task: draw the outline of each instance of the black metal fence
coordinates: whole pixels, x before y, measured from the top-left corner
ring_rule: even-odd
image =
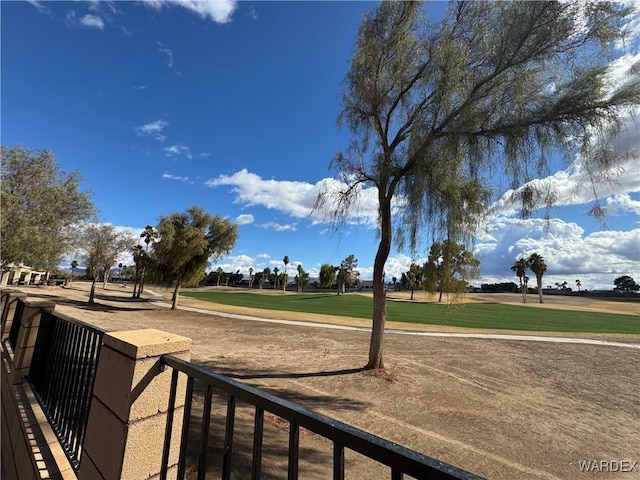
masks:
[[[95,372],[101,348],[104,331],[83,322],[69,318],[63,318],[48,312],[43,312],[41,318],[28,379],[36,396],[61,443],[73,467],[77,470],[86,429],[95,376]]]
[[[221,474],[222,480],[230,480],[231,473],[236,405],[238,399],[251,405],[255,408],[251,468],[251,480],[262,479],[262,460],[265,412],[269,412],[285,420],[289,425],[288,460],[288,480],[298,479],[298,464],[300,456],[299,439],[300,429],[304,428],[333,442],[333,480],[345,480],[345,450],[352,450],[388,467],[391,480],[402,479],[405,474],[418,479],[481,479],[475,475],[363,431],[222,375],[217,374],[170,355],[162,356],[163,364],[173,368],[162,464],[161,480],[166,480],[167,476],[179,373],[186,374],[187,380],[177,477],[184,480],[187,467],[187,446],[189,435],[195,381],[199,382],[206,392],[202,409],[197,475],[198,480],[204,479],[207,468],[209,431],[213,391],[221,393],[227,398],[226,416]]]

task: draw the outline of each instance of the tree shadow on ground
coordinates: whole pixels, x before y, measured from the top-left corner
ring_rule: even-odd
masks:
[[[145,311],[154,309],[152,306],[146,307],[123,306],[109,305],[99,302],[109,301],[107,302],[117,302],[125,304],[131,304],[148,303],[147,299],[130,299],[119,297],[113,297],[102,294],[95,294],[94,299],[96,303],[89,303],[87,293],[87,301],[71,299],[56,295],[41,294],[29,292],[29,297],[39,298],[45,300],[50,300],[60,305],[64,305],[90,311],[112,312],[113,313],[122,312]]]
[[[206,455],[206,478],[220,478],[225,454],[225,433],[228,393],[214,389],[212,393],[211,414],[205,421],[209,426],[209,433],[203,449],[203,416],[206,385],[197,380],[194,385],[193,400],[187,436],[187,480],[195,479],[198,466],[204,451]],[[259,478],[272,480],[286,478],[287,472],[289,448],[289,421],[265,411],[262,451],[261,473]],[[252,455],[254,446],[255,408],[238,398],[233,425],[233,445],[231,449],[232,467],[232,478],[251,478]],[[308,430],[300,428],[299,463],[301,478],[331,478],[333,442]],[[336,401],[347,404],[352,408],[363,409],[367,406],[363,403],[326,395],[305,395],[286,388],[260,388],[266,392],[279,396],[302,406],[303,401],[336,406]]]
[[[195,362],[200,366],[218,374],[226,376],[235,380],[286,379],[295,379],[319,377],[330,377],[357,374],[364,372],[364,368],[343,369],[331,371],[305,372],[277,372],[245,368],[235,369],[210,362]],[[309,394],[283,386],[262,386],[258,387],[264,391],[292,402],[300,404],[308,408],[317,407],[328,407],[353,410],[364,410],[369,404],[358,400],[327,394]]]
[[[293,379],[317,377],[328,377],[346,375],[358,373],[365,371],[365,367],[324,371],[310,372],[282,372],[264,371],[256,370],[250,373],[232,373],[232,370],[224,367],[215,367],[219,370],[226,370],[227,372],[223,374],[231,378],[242,380],[251,379]]]

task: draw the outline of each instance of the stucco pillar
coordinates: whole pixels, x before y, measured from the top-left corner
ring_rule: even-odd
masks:
[[[40,300],[24,299],[24,308],[20,322],[21,324],[14,349],[13,364],[14,367],[11,373],[11,378],[12,384],[22,383],[24,377],[28,375],[31,364],[41,318],[43,311],[53,312],[55,308],[55,303],[47,300]]]
[[[104,480],[142,480],[156,476],[160,473],[171,381],[171,369],[162,372],[160,359],[163,354],[172,354],[184,360],[190,360],[191,339],[153,329],[105,333],[98,363],[86,434],[79,469],[79,480],[99,479]],[[178,461],[179,445],[187,377],[180,375],[173,426],[172,443],[168,464],[175,467]]]
[[[9,289],[2,289],[2,302],[1,325],[1,338],[4,340],[9,334],[14,318],[16,306],[19,299],[26,300],[27,294],[19,290]]]
[[[0,280],[0,286],[4,287],[8,284],[8,280],[10,276],[11,272],[11,270],[8,266],[7,268],[2,270],[2,274]]]

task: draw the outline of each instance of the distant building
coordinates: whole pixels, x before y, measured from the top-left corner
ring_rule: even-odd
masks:
[[[373,290],[373,281],[371,280],[364,280],[359,282],[359,290],[361,291],[365,290],[363,291]]]
[[[38,271],[21,263],[17,265],[13,263],[11,263],[2,268],[2,276],[0,280],[0,286],[36,285],[47,279],[47,272]]]

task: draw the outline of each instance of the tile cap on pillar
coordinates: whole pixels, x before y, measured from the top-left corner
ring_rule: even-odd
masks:
[[[129,357],[135,359],[158,356],[164,354],[190,350],[192,342],[190,338],[155,329],[142,329],[138,330],[134,330],[114,332],[110,332],[104,336],[104,345]]]
[[[48,300],[34,299],[28,298],[24,300],[25,307],[26,306],[32,308],[55,308],[56,304],[56,303],[50,300]]]

